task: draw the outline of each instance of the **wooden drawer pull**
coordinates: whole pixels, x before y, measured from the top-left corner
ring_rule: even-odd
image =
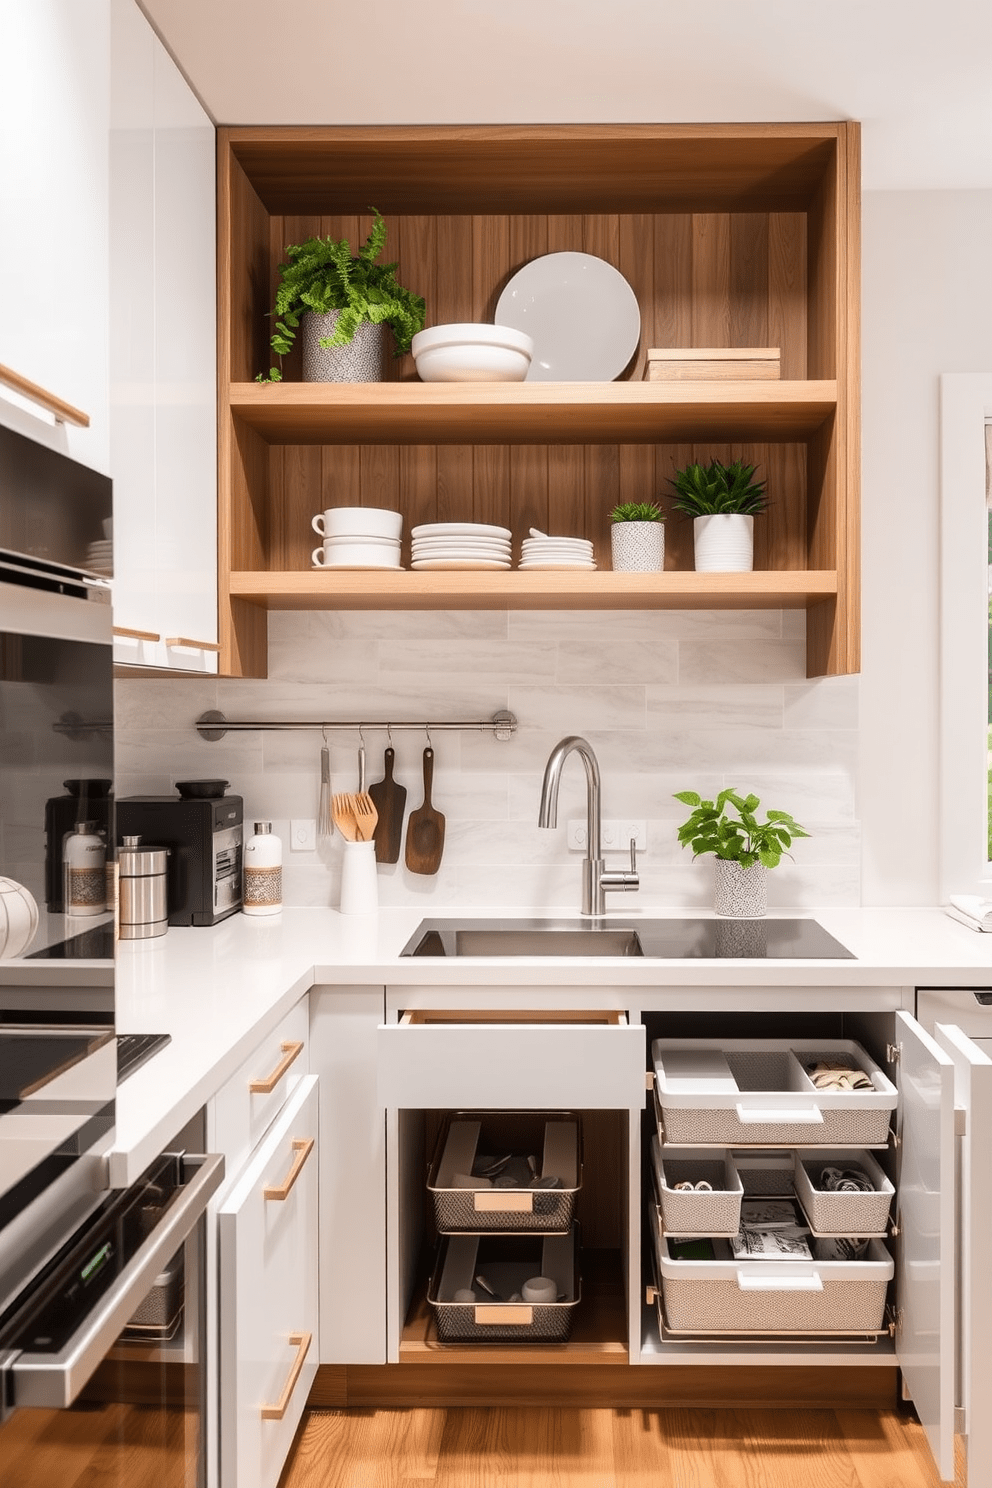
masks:
[[[296,1155],[289,1171],[282,1183],[276,1186],[267,1186],[263,1191],[263,1199],[281,1201],[286,1199],[294,1186],[314,1146],[315,1139],[311,1138],[292,1141],[292,1149]]]
[[[10,368],[0,365],[0,383],[8,387],[44,408],[54,416],[57,422],[70,423],[79,427],[86,428],[90,426],[90,419],[88,415]]]
[[[290,1333],[289,1344],[298,1350],[278,1402],[274,1404],[262,1404],[260,1411],[261,1418],[267,1420],[282,1420],[288,1409],[293,1393],[312,1341],[312,1332]]]
[[[284,1056],[269,1076],[262,1079],[252,1080],[249,1085],[249,1091],[253,1094],[268,1094],[272,1092],[278,1083],[303,1050],[305,1043],[301,1042],[283,1042],[280,1046]]]
[[[165,644],[169,647],[179,647],[220,653],[220,644],[211,642],[183,637],[167,637]]]
[[[161,639],[160,634],[147,631],[117,626],[113,626],[113,635],[121,638],[158,643]]]

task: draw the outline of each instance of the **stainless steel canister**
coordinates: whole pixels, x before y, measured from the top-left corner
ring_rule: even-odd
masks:
[[[162,846],[143,845],[140,836],[124,836],[118,855],[119,893],[119,931],[121,939],[140,939],[163,935],[168,927],[168,912],[166,867],[170,850]]]

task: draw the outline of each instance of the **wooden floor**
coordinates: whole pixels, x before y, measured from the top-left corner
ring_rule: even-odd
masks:
[[[896,1411],[659,1409],[645,1410],[532,1408],[390,1409],[309,1412],[279,1488],[480,1488],[496,1485],[500,1488],[936,1488],[940,1481],[930,1461],[922,1429],[912,1417]],[[959,1460],[956,1488],[966,1488],[964,1466]]]

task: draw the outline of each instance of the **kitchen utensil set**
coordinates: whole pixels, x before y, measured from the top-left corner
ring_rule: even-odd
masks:
[[[333,796],[331,801],[333,821],[347,842],[372,841],[378,817],[377,810],[370,797],[365,793],[340,793]]]
[[[396,863],[399,859],[407,790],[394,779],[395,752],[390,744],[384,752],[384,778],[365,789],[365,742],[359,749],[359,792],[329,795],[329,757],[325,782],[325,746],[321,753],[321,812],[327,788],[329,816],[347,843],[374,841],[376,862]],[[434,749],[429,745],[423,753],[424,802],[410,814],[406,832],[405,862],[409,871],[424,875],[437,874],[444,846],[445,817],[434,808],[431,800],[434,760]]]

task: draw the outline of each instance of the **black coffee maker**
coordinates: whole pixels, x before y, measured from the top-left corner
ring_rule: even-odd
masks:
[[[95,830],[107,840],[109,836],[112,781],[108,779],[71,779],[63,782],[67,794],[47,799],[45,809],[45,896],[47,910],[56,913],[64,913],[63,849],[66,836],[74,832],[80,822],[92,822]]]

